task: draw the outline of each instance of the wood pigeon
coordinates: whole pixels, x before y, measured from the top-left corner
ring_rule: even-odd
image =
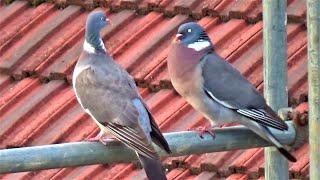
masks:
[[[215,53],[212,43],[204,29],[198,24],[194,22],[190,22],[181,25],[170,47],[167,61],[169,73],[173,86],[179,94],[197,110],[201,112],[206,118],[211,120],[212,126],[220,125],[224,123],[235,122],[244,125],[266,140],[270,142],[290,161],[295,162],[296,158],[289,153],[270,131],[269,128],[275,128],[282,131],[288,130],[287,124],[279,118],[275,112],[267,105],[265,99],[247,79],[236,69],[224,59]]]
[[[149,110],[140,95],[133,79],[125,70],[115,63],[113,59],[107,52],[103,42],[100,36],[100,32],[102,28],[108,25],[109,21],[106,17],[105,13],[101,11],[93,11],[88,16],[86,23],[85,39],[82,52],[75,67],[73,75],[73,86],[77,99],[81,106],[92,118],[102,131],[99,135],[100,140],[104,141],[102,137],[104,133],[111,133],[117,139],[135,151],[142,164],[149,179],[157,179],[161,180],[166,179],[165,172],[163,171],[159,157],[152,144],[152,142],[156,143],[160,148],[164,149],[167,153],[171,152],[169,146]]]

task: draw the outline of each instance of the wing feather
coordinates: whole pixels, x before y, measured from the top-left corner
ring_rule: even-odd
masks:
[[[131,77],[117,65],[110,61],[109,64],[104,66],[100,65],[91,64],[89,68],[84,69],[79,73],[77,75],[75,81],[75,86],[77,97],[81,103],[82,107],[88,111],[91,116],[101,128],[111,132],[115,137],[128,146],[139,153],[149,158],[158,159],[158,156],[152,145],[151,140],[139,124],[139,112],[133,104],[132,100],[140,97],[136,87],[127,83],[131,81]],[[93,62],[106,62],[102,60],[98,61]]]
[[[280,119],[272,110],[266,103],[264,98],[248,80],[237,70],[230,64],[219,56],[215,54],[208,54],[203,60],[204,62],[202,67],[203,71],[202,72],[204,83],[204,90],[207,95],[213,100],[225,107],[234,110],[238,113],[262,125],[275,128],[281,130],[287,130],[288,128],[287,124]]]
[[[269,115],[264,112],[263,110],[255,109],[238,109],[237,112],[263,125],[275,128],[281,130],[288,130],[288,128],[287,124],[282,121],[277,120],[273,118]]]
[[[112,134],[122,142],[139,153],[140,154],[141,154],[152,159],[156,159],[159,157],[158,156],[155,151],[151,144],[147,141],[145,141],[146,139],[139,136],[131,132],[134,132],[135,131],[128,127],[126,127],[112,123],[109,123],[104,126],[112,133]]]

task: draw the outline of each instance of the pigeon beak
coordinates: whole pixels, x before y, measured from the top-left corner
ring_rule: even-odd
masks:
[[[181,41],[183,37],[183,35],[179,33],[177,35],[176,33],[175,39],[174,37],[173,42],[177,43]]]
[[[105,20],[107,24],[108,24],[112,25],[112,21],[111,23],[110,19],[106,18],[106,20]]]

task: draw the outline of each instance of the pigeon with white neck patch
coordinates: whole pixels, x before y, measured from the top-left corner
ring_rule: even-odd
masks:
[[[80,56],[73,73],[73,87],[78,101],[82,107],[92,118],[101,130],[98,136],[100,140],[106,143],[103,137],[105,133],[111,133],[117,139],[135,151],[142,164],[149,179],[164,180],[166,176],[160,162],[159,157],[152,144],[152,141],[168,153],[171,152],[167,142],[160,131],[159,127],[155,122],[149,110],[139,94],[133,78],[125,70],[115,63],[113,59],[107,52],[100,35],[101,29],[106,26],[109,22],[104,12],[100,11],[95,11],[90,13],[87,19],[85,36],[84,49]]]
[[[167,61],[169,73],[173,86],[179,94],[197,110],[201,112],[206,118],[210,120],[213,126],[231,122],[236,122],[246,126],[263,138],[271,143],[290,161],[295,162],[296,158],[290,154],[271,132],[268,128],[274,128],[283,131],[288,130],[288,127],[266,103],[265,99],[247,79],[241,75],[241,73],[225,60],[215,53],[212,43],[204,29],[195,22],[191,22],[183,24],[179,27],[178,32],[170,47]]]

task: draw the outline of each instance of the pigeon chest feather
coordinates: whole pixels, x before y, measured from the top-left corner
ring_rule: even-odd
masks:
[[[180,76],[176,78],[173,78],[172,81],[174,87],[178,93],[182,96],[186,98],[188,98],[193,95],[196,94],[202,93],[203,85],[202,71],[201,64],[199,64],[191,68],[185,73]]]

